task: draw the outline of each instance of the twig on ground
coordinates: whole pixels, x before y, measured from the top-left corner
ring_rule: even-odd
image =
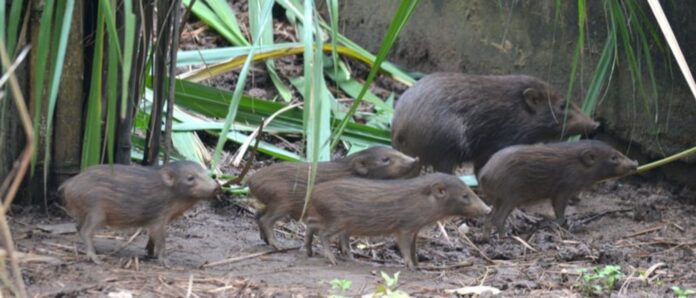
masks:
[[[465,267],[469,267],[473,265],[473,262],[469,261],[464,261],[459,263],[450,265],[440,266],[419,266],[416,268],[420,270],[433,271],[442,271],[460,268]]]
[[[495,262],[491,259],[479,248],[470,240],[466,234],[462,233],[460,233],[460,235],[469,246],[478,252],[480,256],[490,264],[495,264]]]
[[[450,246],[452,246],[454,245],[449,236],[444,226],[440,220],[439,222],[438,220],[437,225],[441,233]]]
[[[189,277],[187,290],[186,295],[185,297],[187,298],[191,297],[193,289],[193,274],[190,274]]]
[[[538,251],[534,248],[532,246],[522,239],[520,237],[516,236],[512,235],[514,236],[511,236],[513,239],[519,242],[524,246],[534,252],[536,252]]]
[[[129,245],[134,241],[137,236],[139,236],[142,231],[142,228],[138,228],[136,232],[124,243],[119,247],[106,255],[111,256],[119,252]]]
[[[279,253],[286,252],[292,250],[297,250],[301,247],[292,247],[290,248],[285,248],[285,249],[265,251],[251,254],[246,256],[234,257],[219,261],[217,261],[212,263],[208,263],[201,265],[201,268],[206,268],[220,265],[233,263],[261,256],[275,253]]]
[[[104,282],[97,282],[99,283],[94,283],[86,285],[79,286],[73,287],[66,287],[59,290],[40,294],[35,297],[54,297],[73,296],[73,295],[90,289],[97,288],[103,286]]]
[[[577,220],[574,226],[583,225],[589,223],[607,215],[617,213],[633,211],[632,209],[617,209],[615,210],[610,210],[588,216]]]
[[[479,284],[479,286],[483,286],[489,274],[490,268],[487,266],[483,276],[480,281]]]
[[[665,227],[667,225],[665,224],[658,224],[658,225],[639,231],[628,235],[622,238],[622,239],[631,238],[638,236],[656,231],[661,229]]]

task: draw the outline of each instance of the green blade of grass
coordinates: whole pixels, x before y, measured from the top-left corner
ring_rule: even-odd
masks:
[[[109,48],[117,51],[116,57],[120,60],[122,56],[121,52],[120,43],[118,37],[119,36],[116,27],[115,13],[114,12],[109,1],[110,0],[99,0],[104,3],[104,5],[100,5],[98,9],[103,10],[105,18],[107,30],[108,31],[109,43],[110,44]],[[112,43],[115,46],[111,46]]]
[[[56,26],[59,31],[54,35],[59,36],[58,43],[54,48],[56,52],[54,63],[51,67],[52,75],[48,88],[49,89],[47,107],[46,142],[46,146],[44,152],[44,193],[45,199],[47,198],[48,176],[50,167],[51,145],[54,114],[57,100],[58,88],[60,84],[63,67],[72,18],[74,7],[74,0],[66,0],[62,8],[60,2],[57,7],[57,16],[59,16],[56,20],[60,27]]]
[[[81,164],[81,170],[93,165],[98,164],[100,159],[100,152],[99,148],[101,140],[101,117],[102,107],[101,103],[102,85],[103,56],[104,50],[104,18],[102,10],[100,8],[97,13],[96,32],[91,73],[91,82],[87,106],[87,113],[83,141]]]
[[[198,82],[226,72],[231,71],[243,65],[247,57],[244,55],[228,59],[223,62],[185,73],[178,76],[179,78]],[[270,49],[267,51],[255,51],[253,61],[260,61],[271,58],[276,58],[304,53],[304,46],[293,47],[289,45],[286,47],[280,47],[276,49]],[[364,63],[372,67],[373,65],[369,57],[363,55],[345,46],[337,46],[337,52],[342,55],[346,56]],[[382,64],[379,69],[398,82],[399,78],[393,73],[392,73]],[[328,44],[323,46],[322,50],[325,52],[331,52],[331,45]]]
[[[109,164],[113,164],[114,158],[114,148],[117,119],[116,120],[117,112],[117,86],[118,82],[119,58],[118,44],[112,43],[113,38],[110,37],[107,50],[108,54],[107,76],[106,81],[107,85],[106,100],[107,106],[105,128],[106,139],[104,143],[107,159]]]
[[[2,26],[2,28],[8,28],[6,21],[6,4],[5,0],[0,0],[0,26]],[[3,41],[6,45],[7,40],[6,39],[6,31],[4,30],[0,30],[0,40]]]
[[[331,32],[332,36],[331,40],[332,52],[333,66],[334,70],[333,75],[334,77],[338,77],[339,57],[336,49],[337,47],[337,36],[339,35],[338,28],[338,0],[327,0],[327,6],[329,11],[329,15],[331,24]]]
[[[643,99],[643,107],[647,113],[652,114],[652,110],[648,101],[648,95],[644,88],[642,72],[631,41],[630,32],[628,25],[629,21],[625,15],[621,6],[621,4],[616,1],[609,1],[610,15],[613,21],[616,25],[617,32],[620,38],[627,59],[629,72],[631,75],[632,79],[636,84],[642,99]]]
[[[15,52],[16,47],[19,36],[19,29],[21,24],[22,8],[24,4],[24,0],[12,0],[10,6],[10,13],[7,26],[7,31],[6,35],[7,41],[7,46],[8,56],[12,59],[14,58]]]
[[[376,56],[372,54],[340,33],[335,36],[337,41],[349,48],[359,55],[367,58],[371,65],[374,65],[376,60]],[[386,71],[394,75],[394,79],[408,86],[412,85],[415,81],[413,77],[403,71],[391,63],[386,62],[381,66]],[[300,3],[289,0],[277,0],[277,3],[282,6],[303,23],[305,21],[302,13],[303,7]],[[321,27],[330,31],[330,26],[321,21],[320,23]],[[414,0],[401,1],[401,5],[411,2],[411,4]]]
[[[261,26],[261,12],[262,4],[268,1],[272,2],[275,0],[250,0],[248,6],[250,27],[252,36],[259,36],[260,40],[259,45],[273,44],[273,29],[272,18],[268,18],[263,26]],[[270,59],[265,62],[268,73],[280,96],[287,102],[291,101],[292,97],[292,94],[290,90],[283,82],[275,69],[274,60]]]
[[[121,78],[121,105],[120,118],[124,119],[127,113],[129,94],[129,87],[131,86],[129,83],[131,73],[132,65],[135,36],[135,26],[136,18],[133,10],[131,1],[124,1],[123,21],[124,25],[124,42]]]
[[[205,164],[205,160],[207,159],[207,153],[203,144],[200,140],[195,133],[187,132],[172,132],[172,143],[175,150],[183,156],[186,160],[190,160],[195,161],[201,164]],[[203,150],[198,149],[203,147]]]
[[[177,67],[192,66],[203,64],[217,64],[228,60],[232,57],[245,56],[250,52],[253,47],[251,46],[239,46],[235,47],[231,47],[208,49],[185,51],[180,51],[177,55]],[[290,43],[282,43],[266,45],[261,45],[257,47],[257,53],[298,47],[302,47],[302,43],[296,42]]]
[[[386,57],[386,56],[401,30],[412,14],[419,1],[420,0],[408,0],[406,1],[402,1],[388,28],[377,56],[374,64],[369,73],[363,88],[358,96],[353,103],[347,115],[342,121],[340,125],[334,130],[334,139],[331,145],[332,150],[338,143],[339,139],[352,115],[354,114],[367,91],[369,87],[376,77],[379,67]]]
[[[34,87],[34,136],[39,136],[40,124],[42,112],[42,101],[44,93],[45,77],[45,70],[47,66],[51,41],[51,30],[52,26],[44,25],[39,27],[38,43],[36,61],[35,75],[36,75]],[[41,24],[51,24],[53,15],[55,13],[54,6],[55,1],[47,1],[41,17]],[[30,177],[33,177],[37,160],[39,141],[39,137],[33,138],[34,146],[34,150],[31,161]]]
[[[233,95],[223,129],[220,136],[226,136],[235,118],[244,87],[246,78],[253,58],[254,51],[252,50],[248,56],[240,73]],[[219,162],[220,157],[226,138],[220,137],[218,140],[213,157],[211,168],[215,168]],[[273,2],[272,1],[268,1],[263,9],[263,15],[261,24],[264,24],[266,19],[269,18]],[[254,46],[258,44],[258,38],[255,39]]]
[[[227,114],[231,98],[233,93],[229,91],[218,89],[200,84],[181,80],[176,80],[176,100],[177,106],[193,111],[207,117],[224,118]],[[252,98],[247,96],[242,96],[238,108],[236,122],[258,126],[264,118],[287,106],[285,104]],[[390,134],[389,130],[375,128],[352,122],[347,124],[343,139],[353,138],[376,144],[390,144]],[[279,129],[290,128],[303,131],[303,112],[298,110],[291,110],[277,117],[268,127],[278,125]],[[338,120],[332,118],[332,127],[338,126]]]
[[[578,69],[580,63],[585,41],[585,23],[586,19],[585,4],[585,0],[577,0],[578,8],[578,34],[571,64],[570,78],[569,79],[568,87],[565,98],[566,104],[566,108],[564,112],[563,123],[561,134],[563,137],[565,134],[567,117],[569,109],[568,110],[570,100],[576,80]],[[573,136],[573,138],[578,138],[578,136]]]
[[[238,23],[235,14],[227,4],[218,0],[197,0],[191,9],[196,16],[212,28],[219,32],[226,39],[234,45],[250,45],[238,26]],[[182,2],[186,7],[190,6],[192,0],[182,0]]]
[[[320,158],[320,151],[319,146],[321,141],[320,128],[320,117],[321,109],[320,105],[319,78],[323,72],[321,65],[321,56],[318,60],[314,52],[314,39],[313,30],[315,29],[314,22],[314,10],[313,1],[309,0],[304,0],[304,20],[302,28],[302,40],[305,46],[304,51],[304,73],[305,79],[304,94],[310,96],[305,96],[304,101],[305,104],[303,120],[306,142],[306,155],[307,159],[310,163],[303,209],[300,216],[300,220],[304,219],[315,182],[317,170],[317,164]],[[321,38],[319,30],[317,30],[317,43],[321,45]],[[320,53],[321,46],[317,46],[316,51]]]
[[[173,118],[174,121],[173,130],[179,132],[189,132],[193,131],[204,130],[214,135],[219,135],[224,126],[224,123],[214,122],[207,122],[198,117],[194,117],[176,107],[175,106]],[[208,159],[206,150],[197,136],[182,138],[173,141],[175,149],[184,156],[189,156],[191,152],[199,156],[204,156]],[[303,160],[301,156],[266,142],[259,142],[258,151],[280,159],[290,161],[296,161]],[[149,123],[147,119],[149,111],[148,106],[151,105],[152,97],[152,91],[146,92],[142,108],[138,112],[138,117],[136,121],[136,126],[141,129],[145,129]],[[241,144],[249,137],[237,131],[231,131],[224,137],[228,140],[236,143]],[[246,126],[248,132],[256,129],[256,127],[252,127]],[[177,96],[177,104],[181,101],[181,97]],[[190,141],[192,137],[195,141]],[[222,110],[221,114],[226,113]]]
[[[614,62],[614,53],[613,51],[616,47],[615,35],[609,34],[603,50],[594,73],[584,101],[582,107],[583,112],[588,115],[593,115],[596,107],[599,100],[601,91],[606,81],[607,86],[611,80],[607,80],[607,78]]]

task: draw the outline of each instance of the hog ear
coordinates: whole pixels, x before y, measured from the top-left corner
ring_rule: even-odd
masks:
[[[162,178],[163,181],[166,185],[170,187],[174,186],[175,182],[175,176],[173,172],[171,170],[167,169],[164,169],[160,171]]]
[[[437,182],[431,185],[431,194],[435,197],[439,199],[444,199],[447,195],[447,189],[445,184],[441,182]]]
[[[596,161],[596,154],[590,150],[587,150],[582,152],[580,157],[581,161],[586,167],[590,167],[593,166]]]
[[[360,176],[366,176],[368,173],[368,164],[365,158],[358,158],[354,160],[352,165],[354,172]]]
[[[540,103],[541,99],[539,91],[533,88],[528,88],[523,91],[523,96],[525,103],[526,107],[530,113],[535,113]]]

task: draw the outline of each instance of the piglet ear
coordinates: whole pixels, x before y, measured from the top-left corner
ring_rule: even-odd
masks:
[[[586,150],[581,153],[580,159],[583,164],[587,167],[591,167],[595,164],[596,160],[596,155],[593,151],[589,150]]]
[[[445,184],[441,182],[437,182],[432,184],[430,189],[433,196],[438,199],[442,199],[446,197],[448,193],[447,192],[447,188]]]
[[[354,172],[359,176],[367,176],[368,172],[369,172],[368,165],[367,161],[363,158],[357,158],[352,161],[352,167]]]
[[[161,169],[160,172],[162,179],[165,184],[166,185],[170,187],[174,186],[175,182],[175,177],[174,172],[170,169]]]
[[[542,100],[541,99],[541,95],[539,91],[534,88],[528,88],[523,91],[523,96],[526,108],[531,113],[535,113],[537,110]]]

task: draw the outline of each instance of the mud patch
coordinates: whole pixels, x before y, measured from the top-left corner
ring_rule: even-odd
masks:
[[[123,249],[111,255],[105,255],[123,246],[134,231],[101,231],[96,239],[96,247],[106,263],[100,266],[90,263],[84,254],[84,246],[75,233],[51,233],[46,226],[73,222],[58,209],[48,216],[30,210],[14,208],[10,221],[19,251],[58,259],[59,263],[36,261],[22,263],[24,277],[32,296],[102,296],[127,290],[135,295],[184,296],[189,290],[198,297],[218,296],[331,295],[331,279],[345,279],[353,282],[347,296],[357,296],[373,292],[382,282],[380,270],[391,274],[400,271],[399,288],[414,296],[450,296],[445,290],[477,285],[493,286],[503,290],[502,296],[578,296],[579,269],[618,264],[625,276],[613,292],[631,296],[662,296],[671,294],[669,287],[696,288],[695,232],[692,227],[696,224],[696,207],[675,201],[671,186],[640,183],[608,182],[580,195],[580,199],[566,211],[569,222],[577,224],[573,232],[548,222],[553,212],[547,204],[526,207],[508,222],[508,228],[517,227],[506,237],[493,238],[489,243],[469,242],[456,231],[462,219],[454,219],[444,222],[450,241],[446,239],[435,225],[423,229],[418,238],[418,257],[423,268],[417,271],[407,271],[392,237],[353,238],[351,242],[354,260],[340,259],[338,266],[332,266],[320,255],[311,258],[301,249],[303,226],[292,221],[286,221],[276,227],[279,243],[288,250],[273,253],[261,242],[253,216],[253,209],[245,198],[230,198],[228,202],[211,205],[202,204],[171,225],[167,242],[171,268],[164,268],[145,258],[146,236],[141,235]],[[633,206],[644,200],[651,202],[651,208],[660,211],[661,220],[640,220]],[[483,219],[465,220],[475,235],[482,228]],[[642,280],[646,270],[659,263],[665,263]]]

